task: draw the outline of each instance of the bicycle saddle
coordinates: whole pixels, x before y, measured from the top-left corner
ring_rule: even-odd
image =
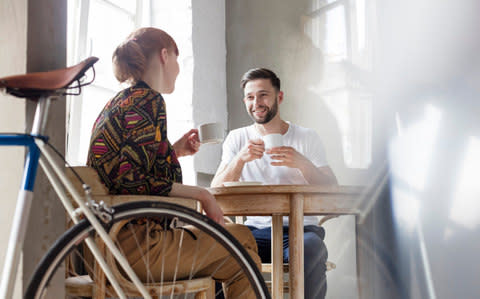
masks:
[[[50,95],[56,93],[65,94],[64,89],[68,88],[72,83],[81,79],[89,68],[98,61],[98,57],[90,57],[73,66],[66,68],[43,72],[27,73],[29,74],[11,76],[0,78],[0,89],[5,89],[7,93],[15,96],[34,100],[39,97]],[[70,88],[74,88],[84,86],[78,81],[78,85]]]

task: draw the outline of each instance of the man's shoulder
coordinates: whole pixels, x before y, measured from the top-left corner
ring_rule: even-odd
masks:
[[[312,128],[304,127],[300,125],[292,123],[290,123],[291,128],[292,132],[296,135],[307,136],[309,137],[318,136],[317,132],[313,129]]]

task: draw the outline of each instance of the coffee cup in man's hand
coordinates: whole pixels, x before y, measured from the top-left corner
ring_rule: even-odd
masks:
[[[268,150],[273,149],[271,148],[283,146],[283,135],[281,134],[270,134],[263,136],[263,138],[262,138],[265,144],[265,149]]]

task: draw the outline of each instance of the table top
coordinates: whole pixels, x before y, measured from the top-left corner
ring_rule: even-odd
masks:
[[[290,212],[290,202],[291,198],[301,196],[304,202],[304,215],[354,214],[359,214],[359,203],[363,188],[355,186],[330,186],[308,185],[249,185],[247,186],[221,187],[208,189],[216,198],[225,215],[288,215]]]

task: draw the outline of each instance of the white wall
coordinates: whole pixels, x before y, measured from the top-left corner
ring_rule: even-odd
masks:
[[[27,0],[19,0],[17,1],[0,1],[0,51],[0,77],[22,73],[26,71],[26,46]],[[0,147],[0,189],[2,192],[2,197],[0,215],[0,265],[3,270],[4,258],[10,230],[12,218],[16,202],[17,194],[20,187],[23,163],[24,159],[24,149],[16,147],[12,148]],[[25,104],[24,100],[0,94],[0,109],[2,112],[2,117],[0,117],[0,132],[23,132],[25,128]],[[21,284],[17,282],[17,287],[14,298],[21,298]],[[23,267],[19,266],[19,274],[21,275]]]

